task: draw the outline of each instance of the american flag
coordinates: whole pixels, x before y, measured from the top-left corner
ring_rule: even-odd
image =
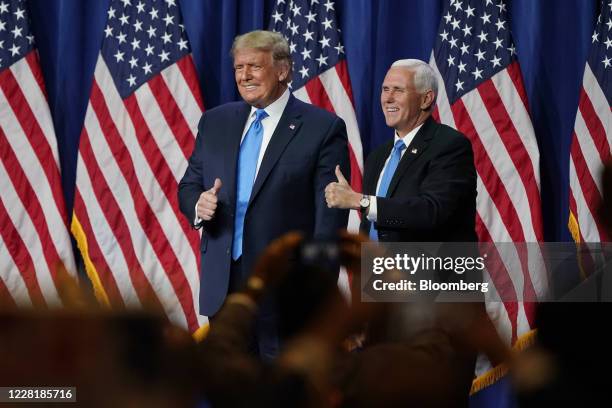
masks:
[[[199,290],[199,236],[179,212],[177,197],[178,181],[184,172],[194,143],[203,106],[191,53],[176,0],[112,0],[107,12],[107,21],[80,140],[72,231],[77,241],[98,298],[111,307],[137,307],[145,303],[160,306],[174,323],[195,332],[206,323],[206,318],[199,315],[196,308]]]
[[[543,240],[538,147],[528,111],[528,105],[509,25],[506,3],[502,0],[452,0],[445,4],[434,49],[430,63],[440,74],[443,81],[440,85],[436,116],[443,122],[459,130],[469,138],[473,148],[477,173],[477,234],[481,242],[538,242]],[[517,251],[516,256],[503,258],[504,268],[487,276],[503,299],[540,299],[547,287],[541,252]],[[514,343],[520,335],[530,331],[534,324],[534,303],[528,303],[507,301],[502,303],[487,302],[487,309],[502,336],[509,343]]]
[[[569,227],[575,242],[597,242],[608,241],[609,237],[598,219],[597,213],[602,197],[601,174],[605,163],[610,161],[612,140],[612,116],[610,108],[612,97],[612,29],[612,1],[605,3],[601,1],[601,11],[592,38],[592,44],[585,67],[571,146],[570,161],[570,193],[569,204],[570,210]]]
[[[57,293],[58,272],[61,268],[75,277],[76,271],[67,223],[67,216],[61,186],[58,149],[33,35],[31,31],[25,2],[21,0],[0,0],[0,221],[0,303],[9,303],[15,306],[27,306],[42,307],[62,305]]]
[[[281,33],[289,42],[293,63],[293,76],[290,87],[294,95],[300,100],[318,106],[338,115],[345,121],[347,128],[351,169],[350,184],[355,191],[362,191],[363,156],[361,140],[355,112],[352,91],[344,48],[335,13],[335,5],[333,1],[305,0],[277,0],[270,22],[270,29]],[[349,218],[349,229],[356,232],[359,227],[359,217],[356,211],[351,211]]]

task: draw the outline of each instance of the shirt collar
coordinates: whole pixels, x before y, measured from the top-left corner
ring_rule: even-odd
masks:
[[[289,99],[290,93],[289,89],[287,88],[280,97],[269,105],[262,109],[268,114],[268,117],[280,118],[287,104]],[[258,108],[252,106],[250,111],[249,118],[253,117],[254,113]]]
[[[394,145],[398,140],[402,140],[406,146],[406,148],[408,147],[414,138],[417,133],[423,125],[423,123],[422,123],[403,136],[399,136],[396,130],[394,133]]]

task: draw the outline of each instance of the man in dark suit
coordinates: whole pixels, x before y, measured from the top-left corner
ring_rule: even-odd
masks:
[[[370,235],[371,239],[383,242],[475,242],[476,190],[476,175],[471,144],[465,136],[450,127],[435,122],[432,117],[437,91],[437,78],[432,68],[422,60],[398,60],[392,65],[384,79],[381,92],[381,104],[387,126],[394,128],[394,138],[371,153],[366,162],[364,172],[363,195],[351,189],[339,168],[335,169],[338,180],[326,186],[326,199],[329,207],[361,209],[362,214],[361,230]],[[400,341],[407,353],[413,353],[411,358],[417,358],[428,346],[427,360],[417,360],[410,363],[427,373],[443,370],[434,379],[442,378],[448,389],[444,388],[444,393],[451,395],[450,406],[468,406],[468,398],[476,360],[475,350],[465,346],[457,328],[476,327],[486,333],[495,334],[495,330],[487,316],[483,303],[397,303],[385,321],[376,322],[390,331],[383,338],[387,341]],[[424,377],[418,370],[414,372],[415,378]],[[445,361],[445,370],[435,361]]]
[[[332,236],[347,225],[348,211],[328,208],[324,196],[324,187],[334,179],[334,168],[338,163],[344,172],[350,171],[346,130],[344,122],[333,114],[297,100],[288,90],[292,65],[288,43],[280,34],[266,31],[255,31],[236,37],[231,52],[234,62],[235,77],[239,92],[244,101],[226,104],[207,111],[200,120],[196,142],[188,167],[179,185],[178,195],[181,210],[196,228],[202,228],[201,253],[200,314],[214,316],[228,294],[237,290],[244,284],[257,258],[271,241],[289,231],[298,230],[308,237],[323,238]],[[257,330],[259,354],[263,357],[273,357],[278,351],[274,307],[262,308]]]
[[[364,172],[363,195],[351,189],[340,169],[336,169],[338,181],[326,186],[326,199],[330,208],[359,209],[362,213],[361,230],[369,234],[372,239],[387,242],[423,242],[476,241],[475,226],[476,200],[476,176],[471,145],[466,137],[452,128],[435,122],[431,116],[434,108],[437,91],[437,79],[432,68],[422,60],[397,60],[389,70],[382,85],[381,103],[387,126],[394,128],[394,138],[373,151],[367,159]]]

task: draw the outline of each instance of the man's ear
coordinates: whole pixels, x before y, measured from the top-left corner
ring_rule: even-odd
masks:
[[[430,109],[434,101],[435,97],[434,92],[431,90],[427,90],[422,96],[420,109],[425,111]]]
[[[287,79],[289,72],[289,68],[287,64],[285,63],[284,63],[280,65],[279,80],[279,82],[283,82]]]

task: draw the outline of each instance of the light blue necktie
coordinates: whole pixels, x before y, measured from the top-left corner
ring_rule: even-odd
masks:
[[[233,260],[237,260],[242,254],[243,233],[244,221],[255,178],[258,159],[263,137],[264,130],[261,121],[269,115],[262,109],[257,109],[255,113],[256,117],[250,126],[241,144],[238,160],[237,171],[237,193],[232,252],[232,256]]]
[[[401,153],[406,147],[405,142],[404,144],[403,140],[398,140],[395,144],[392,150],[391,155],[383,174],[379,188],[376,195],[378,197],[386,197],[390,183],[396,170],[401,158]],[[371,221],[370,238],[374,241],[378,241],[378,232],[374,225],[375,223]]]

